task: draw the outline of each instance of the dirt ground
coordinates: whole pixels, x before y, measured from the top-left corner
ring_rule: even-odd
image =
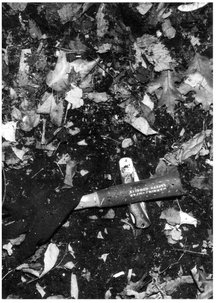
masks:
[[[2,245],[2,298],[26,299],[57,298],[101,299],[164,298],[183,299],[212,298],[213,262],[212,218],[213,214],[212,187],[212,105],[197,101],[197,90],[191,89],[173,105],[163,101],[173,99],[173,90],[180,87],[186,76],[191,75],[190,64],[196,54],[200,54],[201,68],[196,69],[206,82],[210,82],[206,69],[212,67],[212,3],[193,11],[183,12],[177,9],[179,2],[159,9],[154,3],[147,13],[141,14],[134,4],[108,3],[74,7],[72,14],[63,9],[64,4],[43,4],[29,3],[24,7],[12,7],[4,2],[2,6],[3,49],[7,49],[7,61],[3,56],[2,122],[6,124],[11,121],[18,122],[14,142],[3,136],[3,172]],[[82,196],[100,189],[122,184],[118,160],[124,157],[131,157],[140,180],[158,176],[158,164],[163,163],[165,172],[171,164],[177,168],[185,192],[185,196],[146,202],[151,225],[144,229],[138,229],[132,221],[127,205],[110,208],[93,208],[73,211]],[[60,90],[48,83],[48,72],[56,67],[57,59],[55,51],[70,49],[66,60],[71,63],[79,57],[92,63],[98,56],[99,62],[89,72],[93,82],[82,89],[84,105],[67,109],[67,101],[63,101],[64,107],[59,124],[60,112],[56,109],[58,117],[50,112],[42,113],[35,111],[46,92],[55,96],[57,107],[70,87],[66,85]],[[166,96],[161,103],[161,94],[155,90],[148,92],[149,88],[167,70],[151,61],[149,50],[144,57],[147,69],[141,64],[135,65],[136,55],[132,45],[145,34],[153,36],[155,46],[161,41],[175,63],[176,80],[168,85]],[[160,218],[162,213],[167,209],[191,215],[197,223],[174,223],[181,236],[171,242],[165,232],[168,217]],[[16,267],[24,262],[31,268],[39,271],[43,268],[45,253],[50,242],[59,250],[55,264],[42,278]],[[144,117],[156,134],[145,134],[133,127],[127,119],[127,104],[134,104],[139,116]],[[32,54],[28,59],[29,69],[28,80],[19,79],[19,66],[22,49],[31,49]],[[174,162],[162,161],[168,153],[172,153],[189,140],[188,156]],[[107,102],[97,102],[85,96],[94,91],[108,94]],[[147,91],[154,105],[153,110],[138,105]],[[174,38],[169,38],[162,24],[168,18],[176,32]],[[78,88],[83,81],[75,71],[68,75]],[[22,160],[14,155],[14,146],[20,150],[28,149]],[[66,168],[70,164],[72,185],[66,184]],[[43,118],[46,122],[45,135],[46,144],[38,144],[42,139]],[[67,153],[72,162],[57,164],[61,157]],[[195,134],[204,134],[204,140],[196,142]],[[26,234],[24,241],[11,241],[22,234]],[[121,143],[128,138],[133,142],[126,147]],[[12,254],[4,246],[12,242]],[[51,143],[54,148],[50,151],[44,147]],[[171,11],[169,17],[161,17]],[[78,45],[73,43],[79,36]],[[165,91],[166,85],[158,89]],[[112,45],[108,51],[106,44]],[[192,44],[193,39],[199,39]],[[78,129],[78,133],[71,133]]]

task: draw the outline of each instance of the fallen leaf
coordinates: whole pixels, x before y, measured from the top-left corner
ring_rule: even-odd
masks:
[[[14,246],[15,245],[20,245],[25,239],[26,235],[25,234],[21,234],[20,236],[14,239],[10,239],[10,243]]]
[[[102,259],[105,263],[107,258],[109,254],[110,253],[104,253],[106,254],[102,254],[98,259]]]
[[[189,75],[185,80],[179,87],[179,91],[183,94],[186,95],[188,92],[193,91],[196,93],[195,96],[195,101],[202,104],[204,110],[209,110],[210,107],[213,102],[213,89],[208,83],[206,79],[199,72],[195,72],[195,73]]]
[[[88,93],[87,95],[88,99],[89,99],[97,103],[104,102],[108,101],[109,97],[106,92],[91,92],[93,93]]]
[[[66,3],[68,4],[64,4],[57,12],[58,13],[62,24],[66,24],[64,23],[75,20],[80,16],[80,13],[79,13],[81,9],[83,4],[79,3]]]
[[[59,253],[59,248],[54,243],[50,243],[48,246],[44,256],[44,268],[41,274],[40,273],[40,278],[42,277],[52,269],[56,263]]]
[[[103,3],[101,3],[98,10],[96,15],[97,29],[97,35],[100,39],[101,38],[108,32],[109,22],[106,20],[105,15],[105,9],[107,4]]]
[[[61,126],[64,112],[64,109],[63,100],[60,100],[58,103],[54,102],[52,103],[50,115],[50,119],[52,123],[59,127]]]
[[[25,115],[23,116],[22,120],[19,125],[22,130],[26,132],[28,132],[30,131],[38,125],[40,121],[40,115],[35,112],[37,111],[33,110],[27,110],[29,111],[25,111]]]
[[[111,291],[109,290],[112,288],[109,288],[106,292],[104,298],[105,299],[110,299],[112,295]]]
[[[153,4],[151,3],[139,3],[137,7],[136,5],[136,8],[141,15],[145,15],[151,8]]]
[[[90,270],[88,270],[85,268],[84,268],[81,273],[81,276],[87,280],[89,282],[91,278],[91,273],[88,271]]]
[[[3,245],[3,249],[7,251],[7,252],[10,257],[13,253],[13,251],[12,247],[13,247],[12,243],[9,242],[9,243]]]
[[[42,36],[42,33],[40,29],[37,25],[35,21],[30,19],[29,20],[29,33],[32,38],[34,39],[38,38],[36,39],[40,40]]]
[[[176,165],[180,164],[181,163],[193,155],[197,155],[201,150],[204,144],[206,133],[207,132],[203,131],[194,136],[193,138],[184,143],[177,149],[171,153],[167,153],[164,157],[164,161],[165,159],[169,164]]]
[[[82,140],[78,142],[77,141],[77,145],[82,146],[87,146],[88,145],[85,140],[84,138],[83,140]]]
[[[169,39],[170,39],[174,38],[176,34],[176,30],[172,27],[170,20],[171,19],[165,19],[162,23],[162,29],[164,36],[168,38]]]
[[[16,142],[16,140],[15,135],[17,126],[17,122],[11,121],[1,125],[1,131],[2,137],[6,140],[10,142]]]
[[[9,2],[7,4],[15,11],[24,11],[28,3],[14,2],[13,3]]]
[[[80,54],[82,54],[87,50],[87,46],[84,44],[83,43],[80,39],[78,35],[75,39],[76,40],[70,40],[69,45],[70,49],[72,49],[73,53]]]
[[[115,211],[113,209],[109,209],[105,215],[101,217],[104,219],[107,219],[111,220],[115,218]]]
[[[62,154],[61,158],[59,159],[57,163],[60,165],[66,165],[69,160],[71,160],[71,158],[69,154],[67,152],[66,154]]]
[[[153,65],[154,65],[154,69],[156,72],[160,72],[166,70],[172,69],[176,64],[175,60],[171,57],[169,52],[167,48],[161,43],[157,37],[151,35],[145,34],[142,36],[137,38],[135,43],[134,44],[134,49],[137,50],[136,59],[138,59],[140,54],[145,55],[148,61]]]
[[[184,12],[188,12],[196,10],[203,7],[209,3],[207,2],[193,2],[195,3],[183,4],[178,6],[178,10]]]
[[[122,143],[122,148],[124,148],[124,149],[129,147],[133,145],[133,142],[131,138],[127,138],[123,140]]]
[[[68,61],[67,63],[66,53],[63,51],[59,51],[57,54],[58,59],[54,70],[49,72],[46,78],[46,82],[48,86],[57,91],[62,91],[67,88],[67,87],[69,83],[69,79],[70,65]]]
[[[71,276],[71,281],[70,290],[70,294],[71,298],[78,299],[79,291],[78,286],[77,279],[76,275],[72,273]]]
[[[79,108],[84,105],[84,102],[82,98],[83,93],[81,88],[78,87],[72,84],[71,85],[71,90],[66,93],[65,100],[69,102],[71,105],[71,109]]]
[[[173,116],[174,114],[174,109],[179,100],[183,100],[181,94],[175,86],[174,80],[173,78],[174,74],[172,71],[168,70],[162,72],[160,77],[152,83],[150,84],[149,85],[147,90],[150,94],[154,92],[158,89],[162,87],[162,92],[160,98],[159,96],[159,101],[158,106],[162,106],[165,105],[169,114]]]
[[[197,220],[192,216],[186,213],[181,210],[179,211],[173,208],[169,208],[164,210],[163,210],[160,216],[161,219],[165,219],[169,224],[174,225],[190,224],[195,226],[196,228],[197,224]]]
[[[71,270],[72,269],[76,266],[75,265],[72,261],[67,262],[65,265],[64,263],[64,267]]]
[[[71,187],[73,186],[72,180],[76,172],[77,162],[72,160],[69,160],[66,165],[66,171],[65,175],[64,184],[65,184]]]
[[[101,44],[101,45],[97,47],[97,53],[106,53],[107,52],[111,49],[112,45],[111,43],[103,43],[105,44]]]
[[[81,177],[82,176],[84,176],[90,172],[87,170],[82,169],[83,170],[80,170]]]
[[[126,272],[122,271],[120,272],[119,272],[113,275],[114,278],[117,278],[123,275],[125,275],[125,273]]]
[[[92,215],[88,217],[89,219],[94,220],[98,220],[98,217],[96,215]]]
[[[104,239],[103,235],[102,234],[100,230],[97,235],[97,238],[100,239]]]
[[[146,136],[151,135],[157,134],[157,132],[151,128],[147,120],[142,117],[137,117],[139,118],[133,117],[128,117],[126,116],[124,120],[136,129]]]
[[[16,156],[22,161],[23,161],[24,156],[26,152],[28,152],[29,149],[28,149],[24,147],[21,149],[15,148],[17,147],[12,147],[12,149]]]
[[[62,295],[52,295],[54,296],[50,296],[45,299],[52,299],[50,300],[57,299],[67,299]]]
[[[83,59],[79,59],[75,60],[72,62],[70,64],[71,69],[73,69],[75,73],[79,74],[79,75],[82,81],[89,73],[90,73],[100,60],[100,58],[97,58],[97,59],[90,61],[85,60]],[[82,88],[81,86],[81,82],[80,85],[81,89]]]
[[[40,294],[42,298],[46,295],[46,293],[43,288],[44,287],[40,286],[40,285],[37,281],[36,286],[37,291],[40,293]]]

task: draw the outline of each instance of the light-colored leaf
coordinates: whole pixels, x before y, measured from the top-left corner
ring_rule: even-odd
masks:
[[[97,59],[90,61],[85,60],[83,59],[79,59],[75,60],[72,62],[70,64],[71,69],[73,68],[76,74],[77,73],[78,73],[82,80],[86,77],[97,64],[100,60],[100,58],[97,58]]]
[[[28,149],[24,147],[21,149],[16,148],[18,147],[12,147],[12,149],[16,156],[17,156],[22,162],[25,154],[29,149]]]
[[[66,93],[65,100],[71,103],[71,109],[79,108],[80,107],[84,105],[84,102],[82,98],[83,93],[81,88],[78,87],[72,84],[71,85],[71,90]]]
[[[147,121],[147,120],[142,117],[137,117],[139,118],[134,117],[131,119],[130,119],[126,117],[125,120],[125,122],[129,123],[132,126],[146,136],[151,135],[157,134],[157,132],[152,129]]]
[[[72,261],[67,262],[64,266],[66,268],[71,270],[72,269],[76,266],[75,265]]]
[[[122,271],[120,272],[119,272],[113,275],[114,278],[117,278],[123,275],[125,275],[125,273],[126,272]]]
[[[93,93],[88,93],[87,96],[89,99],[97,103],[104,102],[106,102],[109,98],[109,97],[106,92],[91,92]]]
[[[63,100],[60,100],[56,105],[56,102],[53,102],[51,107],[50,118],[51,122],[59,127],[60,126],[61,126],[64,113],[64,109]]]
[[[67,3],[63,5],[57,12],[58,13],[62,24],[66,24],[64,23],[75,20],[80,16],[80,11],[82,7],[83,4],[79,3]]]
[[[81,276],[87,280],[89,282],[91,278],[91,274],[88,269],[84,268],[81,273]]]
[[[141,102],[145,105],[150,108],[151,112],[154,108],[154,102],[151,101],[151,99],[147,93],[145,93],[143,100]]]
[[[133,145],[133,142],[131,138],[127,138],[123,140],[122,143],[122,148],[124,148],[124,149],[129,147]]]
[[[64,51],[58,51],[57,54],[58,59],[54,70],[49,72],[46,79],[46,82],[48,86],[57,91],[62,91],[67,88],[68,83],[69,85],[69,80],[68,80],[70,69],[70,65],[67,61],[66,54]]]
[[[115,211],[113,209],[109,209],[105,215],[103,216],[102,217],[102,218],[111,220],[115,218]]]
[[[111,49],[112,45],[111,43],[103,43],[105,44],[101,44],[100,47],[99,45],[97,49],[97,53],[105,53],[109,51]]]
[[[203,7],[209,3],[207,2],[196,2],[192,3],[184,4],[178,6],[178,10],[184,12],[190,12],[198,9]]]
[[[65,175],[64,184],[65,184],[71,187],[73,186],[72,180],[76,172],[77,162],[72,160],[69,160],[66,165],[66,171]]]
[[[15,11],[24,11],[28,3],[24,2],[7,2],[7,6],[8,5]]]
[[[171,24],[170,19],[165,19],[162,24],[162,29],[164,36],[168,38],[169,39],[171,39],[175,37],[176,33],[175,27],[174,29]]]
[[[137,7],[136,8],[141,15],[145,15],[151,8],[153,4],[151,3],[139,3]]]
[[[197,219],[190,215],[180,210],[180,225],[182,224],[186,224],[195,225],[193,226],[197,227]]]
[[[40,121],[40,115],[35,112],[37,111],[33,110],[30,110],[26,111],[24,116],[23,116],[22,120],[19,125],[22,130],[26,132],[28,132],[30,131],[38,125]]]
[[[12,248],[13,246],[11,242],[8,243],[3,245],[3,249],[7,251],[7,252],[10,257],[13,253],[13,249]]]
[[[98,258],[101,259],[102,259],[105,263],[107,258],[109,254],[110,253],[107,253],[103,254]]]
[[[50,243],[48,246],[44,256],[44,268],[41,274],[40,273],[40,277],[44,276],[47,273],[53,268],[56,263],[59,253],[59,248],[54,243]]]
[[[14,246],[15,245],[20,245],[25,239],[26,235],[25,234],[21,234],[20,236],[14,239],[10,239],[10,243]]]
[[[97,29],[97,35],[100,39],[101,38],[108,32],[109,23],[107,19],[106,21],[105,14],[105,8],[107,4],[103,3],[101,3],[98,10],[96,15]]]
[[[103,235],[102,234],[100,230],[97,235],[97,238],[100,239],[104,239]]]
[[[164,157],[164,158],[168,163],[173,165],[177,165],[181,163],[193,155],[197,155],[203,147],[205,138],[206,137],[206,133],[207,132],[203,131],[194,136],[193,138],[188,141],[184,143],[176,150],[171,153],[167,153]]]
[[[174,114],[174,109],[179,100],[183,100],[181,94],[177,89],[174,82],[173,78],[174,74],[172,71],[168,70],[169,71],[164,71],[162,72],[160,77],[148,86],[148,92],[151,93],[155,92],[158,89],[162,87],[162,92],[160,98],[159,96],[159,101],[158,106],[162,106],[165,105],[169,114],[173,116]]]
[[[180,219],[180,215],[179,211],[173,208],[169,208],[164,210],[163,210],[160,216],[160,219],[165,219],[169,224],[173,225],[180,224],[181,220]]]
[[[70,40],[69,45],[69,46],[73,53],[79,54],[83,54],[87,49],[87,46],[84,44],[83,43],[80,39],[78,35],[75,39],[76,40]]]
[[[16,140],[15,135],[17,126],[17,122],[11,121],[1,125],[1,131],[2,137],[6,140],[10,142],[16,142]]]
[[[169,52],[167,48],[161,43],[157,37],[151,35],[145,34],[144,35],[138,38],[137,39],[135,44],[134,42],[134,49],[137,50],[136,59],[139,60],[140,54],[145,55],[148,61],[153,65],[154,65],[154,70],[158,72],[160,72],[166,70],[172,69],[176,64],[175,60],[171,57]]]
[[[46,293],[43,288],[44,287],[40,286],[40,285],[37,281],[36,286],[37,291],[40,293],[40,294],[42,298],[46,295]]]
[[[34,39],[38,38],[36,39],[41,39],[42,35],[42,33],[40,29],[37,25],[35,21],[30,19],[29,20],[29,33],[32,38]]]
[[[72,273],[71,276],[71,281],[70,290],[70,294],[71,298],[78,299],[79,291],[78,286],[77,279],[76,275]]]

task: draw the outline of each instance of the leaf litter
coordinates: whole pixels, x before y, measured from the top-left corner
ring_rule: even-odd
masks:
[[[3,231],[5,250],[3,260],[3,298],[10,298],[138,298],[164,299],[177,298],[209,298],[213,297],[212,282],[212,163],[213,156],[212,141],[213,71],[211,50],[212,46],[212,7],[210,3],[194,4],[140,3],[55,3],[35,4],[3,3],[3,58],[2,113],[3,163],[6,174],[6,197],[3,209],[3,228],[14,235],[9,237]],[[57,193],[72,192],[81,186],[84,194],[121,183],[118,170],[119,159],[125,156],[132,158],[141,178],[164,176],[170,172],[172,166],[177,166],[187,194],[178,202],[179,210],[175,208],[175,200],[164,200],[148,203],[152,227],[137,232],[126,207],[109,209],[102,217],[92,209],[73,212],[66,221],[60,222],[49,245],[41,245],[35,253],[16,268],[16,274],[21,275],[19,282],[23,289],[18,297],[12,286],[18,283],[7,260],[16,259],[16,252],[26,241],[21,230],[31,234],[31,224],[38,219],[40,231],[45,223],[40,224],[44,216],[28,215],[29,208],[34,208],[37,214],[41,208],[46,218],[52,211],[53,199],[47,198],[48,213],[43,211],[46,204],[43,199],[30,207],[24,200],[18,204],[18,191],[27,198],[34,185],[40,195],[43,184]],[[12,216],[12,221],[8,223],[7,215]],[[184,289],[184,285],[188,286],[188,293]],[[14,205],[19,207],[12,211]]]

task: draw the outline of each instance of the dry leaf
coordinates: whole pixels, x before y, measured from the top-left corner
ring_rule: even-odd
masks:
[[[66,167],[66,171],[65,175],[64,184],[65,184],[71,187],[73,186],[72,180],[76,172],[76,170],[77,162],[75,161],[69,160],[67,163]]]
[[[64,109],[63,100],[60,100],[58,104],[57,105],[54,99],[54,103],[53,101],[51,108],[50,117],[51,122],[59,127],[61,126],[64,112]]]
[[[71,105],[71,109],[79,108],[84,105],[84,102],[82,98],[83,93],[82,89],[72,84],[71,85],[71,90],[66,93],[65,100],[69,102]]]
[[[203,267],[201,265],[198,269],[196,265],[191,271],[193,277],[195,281],[199,291],[197,297],[197,299],[209,299],[213,297],[213,280],[211,275],[207,276],[207,275]]]
[[[169,164],[176,165],[180,164],[181,163],[185,160],[193,155],[197,155],[201,150],[204,144],[205,139],[206,135],[206,131],[202,131],[194,136],[193,138],[186,142],[181,145],[178,149],[171,153],[167,153],[164,157],[164,161],[165,159]]]
[[[183,4],[178,6],[178,10],[184,12],[190,12],[198,9],[203,7],[209,3],[207,2],[193,2],[195,3]]]
[[[105,53],[109,51],[111,49],[112,45],[111,43],[106,43],[102,44],[95,49],[97,49],[97,53]]]
[[[212,63],[211,63],[210,59],[197,53],[196,54],[190,64],[186,72],[186,76],[187,75],[193,74],[197,72],[199,73],[205,78],[209,85],[210,86],[212,87],[213,83],[213,82]]]
[[[91,71],[97,64],[100,60],[100,58],[98,58],[92,61],[88,61],[83,59],[78,59],[70,63],[71,70],[73,68],[75,73],[79,74],[80,78],[83,80]]]
[[[101,38],[107,33],[109,25],[109,22],[106,20],[105,15],[105,9],[107,4],[103,3],[101,4],[100,5],[98,11],[96,15],[97,27],[97,35],[100,39]]]
[[[57,14],[58,12],[62,24],[65,24],[67,22],[72,21],[77,19],[80,15],[79,11],[81,10],[83,4],[77,3],[66,3],[68,4],[64,4],[62,8],[57,11]]]
[[[104,219],[110,219],[111,220],[115,218],[115,211],[113,209],[109,209],[105,215],[101,217]]]
[[[153,4],[151,3],[139,3],[137,7],[136,8],[141,15],[145,15],[151,8]]]
[[[167,112],[173,116],[174,114],[174,108],[178,101],[182,99],[180,92],[176,89],[173,78],[174,74],[172,71],[168,70],[169,71],[164,71],[162,72],[160,77],[154,82],[148,85],[148,92],[151,93],[155,92],[158,88],[162,87],[162,93],[159,99],[159,101],[158,106],[162,106],[165,105],[167,109]]]
[[[43,288],[43,286],[42,288],[38,282],[36,284],[36,288],[37,290],[40,294],[42,298],[44,297],[46,293]]]
[[[134,48],[137,49],[137,60],[139,57],[139,52],[147,57],[147,59],[153,66],[154,64],[154,70],[158,72],[165,70],[168,70],[173,68],[176,64],[175,60],[171,57],[167,48],[161,43],[157,37],[151,35],[145,34],[141,37],[137,38],[135,45],[134,43]]]
[[[53,268],[56,263],[59,253],[59,248],[54,243],[50,243],[48,246],[44,256],[44,269],[40,275],[41,278],[43,276],[47,273]]]
[[[197,224],[197,220],[195,218],[188,214],[180,210],[180,211],[177,210],[173,208],[170,208],[163,210],[160,216],[161,219],[165,219],[170,225],[175,225],[190,224],[195,226],[196,228]]]
[[[129,123],[132,126],[146,136],[151,135],[157,134],[157,132],[152,129],[147,121],[147,120],[142,117],[137,117],[139,118],[134,117],[130,119],[131,118],[127,117],[125,118],[125,122]]]
[[[30,36],[34,39],[36,38],[41,39],[42,35],[42,33],[39,27],[37,26],[35,21],[30,19],[29,20],[29,30]]]
[[[77,279],[76,275],[72,273],[71,275],[71,279],[70,294],[71,298],[78,299],[79,291],[78,286]]]
[[[169,19],[165,19],[162,24],[162,29],[164,36],[168,38],[169,39],[170,39],[174,38],[176,34],[176,30],[173,28]]]
[[[106,254],[102,254],[101,257],[98,258],[101,259],[105,262],[106,262],[107,256],[110,254],[108,253],[104,253]]]
[[[66,268],[71,270],[72,269],[76,266],[75,265],[72,261],[67,262],[64,266]]]
[[[180,85],[179,90],[184,95],[193,90],[196,94],[195,95],[195,101],[202,104],[204,110],[209,110],[210,107],[213,102],[213,88],[207,83],[209,83],[199,72],[195,72],[195,73],[189,75],[185,81]]]
[[[104,236],[103,238],[102,234],[100,230],[97,235],[97,238],[100,239],[104,239]]]
[[[122,148],[127,148],[133,145],[133,142],[131,138],[127,138],[123,140],[122,143]]]
[[[106,92],[91,92],[93,93],[88,93],[87,96],[89,99],[97,103],[104,102],[106,102],[109,98],[109,97]]]
[[[48,86],[57,91],[61,91],[67,88],[67,87],[69,83],[68,78],[70,70],[70,65],[66,58],[66,53],[63,51],[59,51],[58,54],[58,59],[54,70],[49,72],[46,79],[46,82]]]
[[[10,3],[12,2],[7,2],[7,6],[8,5],[15,11],[24,11],[28,3],[24,2],[25,3],[18,2],[14,2]]]
[[[81,273],[81,276],[87,280],[89,282],[91,278],[91,273],[89,272],[90,271],[84,268]]]
[[[16,140],[15,135],[17,126],[17,122],[11,121],[1,125],[1,134],[4,139],[10,142],[16,142]]]
[[[78,35],[75,39],[76,40],[72,40],[69,42],[69,46],[71,50],[72,48],[73,53],[79,54],[83,54],[87,49],[86,45],[83,44],[80,39]]]

